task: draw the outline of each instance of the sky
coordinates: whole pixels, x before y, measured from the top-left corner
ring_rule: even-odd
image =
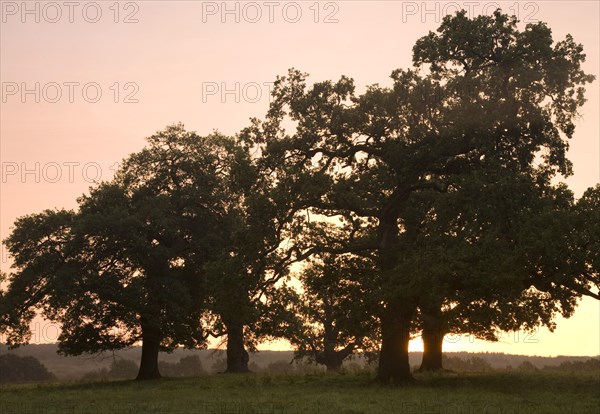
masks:
[[[226,134],[234,134],[249,124],[249,117],[264,117],[269,103],[269,93],[273,80],[293,67],[309,73],[311,81],[337,79],[344,74],[354,79],[359,93],[370,84],[391,85],[390,74],[395,68],[410,68],[414,41],[438,27],[444,15],[464,7],[470,16],[492,13],[498,6],[521,19],[521,24],[547,22],[556,41],[570,33],[587,51],[586,73],[600,76],[599,1],[422,2],[384,1],[120,1],[26,2],[1,0],[0,5],[0,160],[1,164],[0,201],[0,239],[7,237],[15,218],[50,208],[75,208],[77,198],[100,180],[109,180],[122,159],[145,146],[144,138],[172,123],[180,122],[203,136],[216,129]],[[467,337],[447,337],[443,348],[448,351],[497,352],[531,355],[600,355],[600,303],[584,298],[573,317],[567,320],[559,318],[554,334],[542,329],[532,335],[522,332],[505,334],[498,343],[487,343]],[[587,98],[569,152],[576,173],[565,180],[578,196],[600,180],[599,81],[588,87]],[[57,328],[37,319],[34,324],[33,342],[52,342],[57,336]],[[9,272],[11,260],[2,246],[0,268]],[[261,349],[285,349],[284,342],[262,345]],[[411,350],[423,349],[419,339],[411,342]]]

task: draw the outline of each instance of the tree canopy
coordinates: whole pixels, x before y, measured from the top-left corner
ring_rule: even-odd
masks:
[[[12,275],[10,287],[6,295],[5,306],[16,305],[7,327],[12,344],[28,340],[28,323],[38,308],[43,316],[60,324],[59,351],[73,355],[125,348],[142,340],[143,348],[139,378],[159,377],[157,359],[159,349],[168,350],[181,345],[191,347],[204,346],[208,335],[202,322],[209,296],[205,264],[217,257],[228,242],[220,236],[231,195],[237,187],[225,169],[235,165],[225,158],[228,141],[219,134],[202,138],[175,125],[149,138],[149,147],[127,158],[112,182],[101,184],[79,199],[78,211],[48,211],[18,219],[13,232],[5,242],[15,261],[17,272]]]
[[[411,327],[419,302],[419,289],[415,289],[416,278],[402,266],[414,246],[404,242],[409,232],[401,214],[413,194],[428,190],[442,194],[451,191],[456,180],[481,172],[492,171],[529,175],[540,169],[552,174],[571,174],[571,165],[565,154],[574,131],[574,120],[584,102],[584,85],[594,78],[582,71],[581,64],[585,59],[582,48],[569,37],[553,45],[552,34],[544,23],[530,24],[522,31],[518,30],[516,20],[500,13],[468,19],[462,11],[455,16],[447,16],[438,30],[418,40],[413,50],[414,69],[392,72],[393,88],[372,85],[363,95],[355,96],[353,81],[345,76],[336,82],[327,81],[308,86],[305,74],[295,70],[275,83],[272,104],[264,122],[254,121],[254,141],[263,145],[268,163],[293,185],[303,185],[298,205],[317,215],[341,217],[347,234],[337,252],[374,251],[377,258],[377,276],[382,306],[380,316],[382,330],[379,377],[383,381],[409,379],[408,349]],[[291,135],[284,128],[289,122],[296,127]],[[330,245],[315,248],[332,250]]]

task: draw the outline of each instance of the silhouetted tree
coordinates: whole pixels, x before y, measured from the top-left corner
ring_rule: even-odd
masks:
[[[562,185],[555,187],[549,184],[550,176],[543,171],[532,171],[531,175],[486,171],[487,176],[466,175],[452,185],[453,190],[443,194],[413,194],[410,206],[403,211],[405,227],[409,229],[402,237],[408,236],[405,245],[419,246],[404,255],[403,271],[412,273],[416,282],[415,289],[422,286],[419,298],[419,318],[425,350],[420,371],[433,371],[442,369],[442,344],[445,333],[471,334],[478,338],[495,341],[500,331],[530,329],[542,324],[553,331],[555,314],[569,317],[574,310],[576,301],[580,294],[563,289],[547,289],[554,283],[576,279],[587,270],[584,263],[576,260],[568,243],[560,242],[572,232],[573,221],[569,218],[573,205],[573,194]],[[551,230],[541,230],[544,225]]]
[[[475,356],[468,357],[464,359],[457,356],[450,356],[444,355],[444,365],[448,367],[451,371],[462,372],[487,372],[492,370],[491,364],[483,358]]]
[[[350,254],[331,255],[323,254],[310,260],[298,277],[301,284],[301,293],[287,303],[291,306],[292,320],[282,334],[294,347],[297,360],[306,358],[319,364],[325,365],[328,371],[339,371],[344,360],[358,351],[372,353],[377,350],[376,340],[378,329],[378,320],[373,314],[374,305],[364,284],[373,267],[372,260]]]
[[[159,367],[162,374],[167,377],[195,377],[205,375],[207,374],[202,365],[200,358],[196,355],[189,355],[191,356],[182,357],[177,363],[159,362]]]
[[[313,247],[312,251],[328,251],[332,253],[374,251],[378,266],[373,276],[378,281],[382,340],[378,378],[382,382],[411,380],[408,345],[418,304],[418,290],[413,290],[413,277],[399,268],[404,251],[401,245],[402,209],[413,192],[431,188],[441,193],[449,190],[448,178],[474,170],[490,168],[516,172],[529,170],[538,154],[543,150],[542,165],[564,175],[571,173],[571,164],[566,158],[567,141],[574,133],[573,121],[584,102],[584,85],[594,79],[579,68],[586,56],[570,36],[554,45],[550,31],[544,23],[530,24],[522,31],[518,30],[516,20],[498,12],[469,19],[464,11],[445,18],[438,31],[418,40],[413,50],[414,64],[429,71],[398,70],[393,73],[393,88],[373,86],[356,98],[352,80],[343,76],[338,82],[319,82],[307,88],[306,75],[294,70],[275,82],[270,109],[264,122],[256,121],[252,132],[281,180],[297,191],[296,207],[305,208],[314,216],[340,217],[347,236],[337,244]],[[296,132],[290,135],[284,127],[289,120]]]
[[[0,355],[0,384],[5,383],[32,382],[37,382],[53,380],[56,377],[38,360],[31,356],[20,357],[12,354]]]
[[[277,291],[276,284],[289,273],[289,265],[306,257],[284,243],[303,230],[300,226],[292,227],[292,218],[295,212],[286,183],[279,183],[277,177],[263,161],[259,149],[249,135],[248,130],[243,130],[236,139],[236,143],[248,153],[256,154],[246,159],[246,169],[236,171],[235,179],[241,184],[220,225],[220,233],[225,247],[220,255],[205,266],[209,278],[213,332],[227,335],[227,373],[249,372],[249,359],[248,350],[255,351],[258,342],[275,334],[274,325],[269,318],[274,318],[280,305],[276,302]]]
[[[120,349],[142,341],[142,355],[138,379],[158,378],[158,352],[182,345],[190,347],[204,346],[207,335],[201,323],[207,297],[205,263],[223,252],[223,240],[218,236],[230,193],[236,188],[227,170],[235,167],[233,145],[230,140],[217,134],[205,138],[185,131],[182,125],[174,125],[148,139],[149,147],[125,160],[113,182],[101,184],[79,199],[79,211],[48,211],[18,219],[12,234],[4,241],[15,260],[16,273],[11,276],[9,289],[3,298],[2,312],[7,320],[0,328],[7,332],[10,344],[26,343],[29,338],[29,322],[38,308],[47,319],[60,323],[62,330],[59,338],[59,352],[70,355]]]
[[[113,378],[124,379],[131,379],[135,378],[138,370],[137,364],[133,361],[128,359],[120,358],[114,358],[111,364],[110,369],[108,373],[109,377]]]
[[[544,370],[555,371],[579,372],[584,371],[600,371],[600,359],[591,358],[585,361],[566,361],[562,362],[557,366],[544,366]]]
[[[135,362],[129,359],[114,357],[109,368],[103,368],[99,370],[89,372],[83,375],[82,379],[87,380],[131,379],[135,378],[139,368]]]

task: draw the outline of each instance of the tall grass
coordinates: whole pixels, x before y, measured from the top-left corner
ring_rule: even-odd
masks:
[[[416,374],[416,384],[405,386],[380,386],[373,383],[368,373],[289,375],[249,374],[233,375],[226,374],[186,379],[166,379],[144,382],[129,381],[79,382],[59,382],[47,384],[7,386],[0,388],[0,413],[38,414],[165,413],[235,414],[246,413],[286,413],[400,413],[412,414],[489,413],[600,413],[600,376],[598,372],[522,372],[521,371],[459,374],[451,373],[428,375]]]

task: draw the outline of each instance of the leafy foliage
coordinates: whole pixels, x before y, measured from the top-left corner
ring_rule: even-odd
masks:
[[[31,356],[20,357],[12,354],[0,355],[0,384],[7,383],[32,382],[40,382],[53,380],[55,377],[46,367],[35,358]]]
[[[372,260],[349,254],[332,256],[328,253],[312,260],[310,265],[306,266],[299,276],[302,293],[293,297],[291,310],[294,321],[283,334],[296,350],[296,359],[306,358],[319,364],[327,365],[328,370],[340,370],[343,361],[357,351],[372,354],[377,351],[378,346],[375,340],[378,327],[378,322],[373,312],[374,304],[370,302],[369,294],[364,288],[364,281],[372,270]]]

